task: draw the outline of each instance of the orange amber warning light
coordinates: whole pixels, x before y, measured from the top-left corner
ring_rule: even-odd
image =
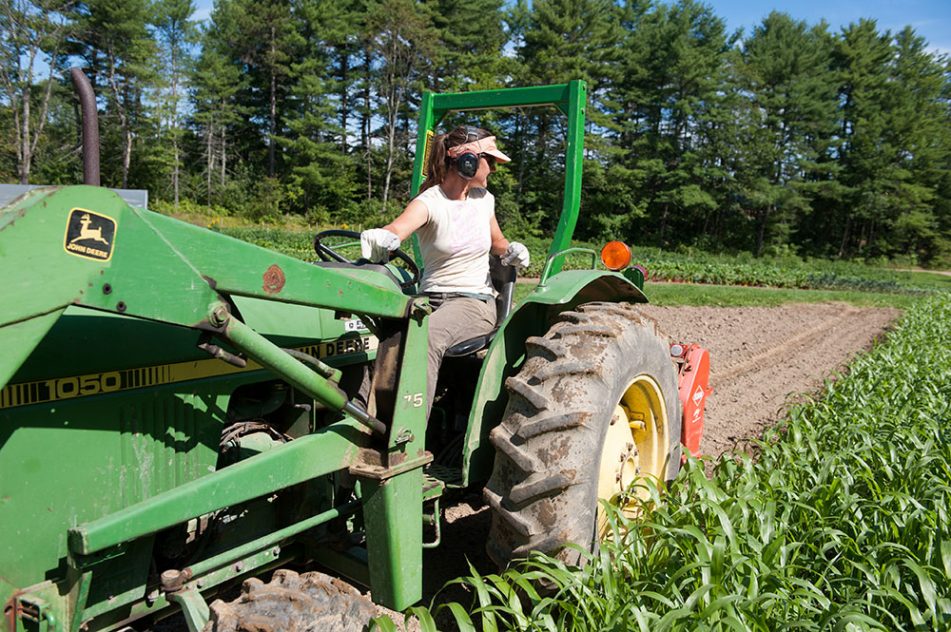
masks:
[[[601,251],[601,260],[607,268],[614,271],[618,271],[627,267],[631,263],[632,255],[630,248],[624,243],[620,241],[612,241],[605,244]]]

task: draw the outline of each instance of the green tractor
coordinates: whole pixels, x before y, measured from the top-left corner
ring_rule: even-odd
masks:
[[[681,466],[681,444],[698,451],[709,365],[706,352],[695,345],[669,345],[634,305],[646,302],[642,274],[619,243],[607,248],[612,270],[597,266],[597,252],[568,247],[579,212],[585,99],[584,82],[523,89],[423,95],[413,186],[419,190],[427,139],[449,112],[552,105],[568,116],[564,208],[537,288],[514,308],[512,272],[498,270],[500,324],[493,335],[456,345],[443,365],[439,399],[426,420],[427,299],[415,296],[413,256],[402,252],[405,266],[352,261],[323,234],[317,235],[318,262],[304,262],[133,206],[98,184],[95,106],[88,83],[74,75],[82,89],[86,186],[36,188],[0,210],[0,260],[7,277],[0,306],[0,592],[3,632],[129,630],[181,611],[189,630],[362,628],[373,613],[365,599],[339,576],[369,588],[375,602],[400,611],[422,599],[422,551],[440,544],[440,500],[449,490],[482,489],[494,515],[486,550],[500,566],[537,549],[574,561],[568,541],[593,549],[605,527],[598,499],[624,504],[628,487],[640,478],[671,479]],[[591,259],[590,269],[562,271],[568,254]],[[243,581],[241,592],[231,602],[210,600]],[[326,570],[299,574],[288,567]]]

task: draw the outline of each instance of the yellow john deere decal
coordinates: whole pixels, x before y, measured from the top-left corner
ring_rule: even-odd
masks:
[[[102,261],[109,261],[112,256],[117,228],[117,224],[115,220],[107,216],[82,208],[72,208],[67,223],[64,244],[64,248],[67,253],[85,258]]]
[[[258,370],[263,367],[250,360],[245,368],[239,368],[215,359],[208,359],[138,368],[50,379],[9,385],[0,390],[0,409],[4,409],[27,405],[161,385]],[[348,338],[296,348],[298,350],[318,358],[374,352],[379,344],[376,336],[363,336],[358,338]]]

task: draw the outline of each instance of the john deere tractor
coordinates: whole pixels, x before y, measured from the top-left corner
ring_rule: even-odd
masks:
[[[569,248],[580,205],[585,86],[581,81],[542,87],[422,96],[413,188],[418,191],[431,132],[450,112],[533,106],[555,107],[568,116],[564,206],[540,279],[531,294],[513,306],[514,272],[496,264],[499,328],[450,349],[433,412],[426,415],[427,299],[416,295],[415,256],[400,252],[401,265],[351,260],[328,232],[316,236],[317,261],[304,262],[133,206],[98,183],[95,105],[84,77],[76,74],[83,95],[86,185],[34,189],[0,210],[0,349],[0,629],[8,632],[134,630],[181,611],[189,630],[362,629],[373,612],[352,584],[369,587],[374,601],[399,611],[422,598],[422,550],[439,545],[440,500],[448,490],[481,489],[493,513],[487,551],[500,566],[537,549],[574,561],[568,541],[593,549],[604,526],[598,499],[624,505],[628,488],[640,479],[669,480],[680,468],[683,444],[698,451],[708,367],[706,352],[695,345],[670,345],[635,306],[646,301],[642,275],[621,243],[608,246],[603,267],[594,251]],[[592,261],[587,269],[561,270],[568,255]],[[212,599],[244,581],[229,601]]]

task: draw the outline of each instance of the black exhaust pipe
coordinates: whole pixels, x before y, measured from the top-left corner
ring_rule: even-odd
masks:
[[[84,180],[84,184],[96,186],[100,186],[100,147],[97,109],[94,91],[89,80],[80,68],[72,67],[70,71],[72,81],[79,97],[82,113],[82,145]]]

